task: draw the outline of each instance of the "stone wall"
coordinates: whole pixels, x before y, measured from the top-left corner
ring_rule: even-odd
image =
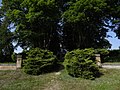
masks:
[[[11,64],[6,64],[2,65],[4,64],[0,65],[0,70],[13,70],[20,69],[21,68],[22,60],[22,55],[17,55],[17,60],[15,65]],[[100,54],[96,54],[95,57],[96,55],[96,63],[99,67],[103,66],[101,64],[101,61]]]
[[[16,66],[6,66],[8,65],[4,66],[2,65],[1,67],[0,65],[0,70],[16,70],[17,69]]]
[[[0,66],[0,70],[16,70],[21,68],[22,60],[22,55],[17,55],[17,59],[16,64],[1,64]]]

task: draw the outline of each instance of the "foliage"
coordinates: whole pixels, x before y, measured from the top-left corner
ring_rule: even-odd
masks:
[[[109,54],[109,51],[106,49],[95,49],[95,52],[96,54],[107,55]]]
[[[79,77],[87,79],[94,79],[96,76],[97,78],[97,76],[99,72],[98,66],[95,64],[95,61],[93,57],[95,56],[94,53],[94,49],[88,49],[82,50],[76,49],[78,50],[74,50],[70,52],[69,52],[65,55],[65,59],[64,64],[66,71],[67,69],[68,74],[74,77]]]
[[[12,23],[15,29],[14,33],[14,37],[13,40],[19,42],[16,44],[20,46],[24,49],[25,49],[29,47],[33,47],[32,48],[38,47],[44,49],[48,49],[52,51],[54,51],[55,54],[57,49],[58,51],[59,47],[59,40],[57,35],[57,31],[56,31],[58,26],[59,16],[59,10],[56,2],[54,1],[56,0],[13,0],[6,2],[8,1],[4,0],[2,1],[3,7],[6,11],[6,16],[9,18],[10,22],[11,23]]]
[[[105,59],[105,62],[120,62],[120,50],[110,50],[109,53]]]
[[[106,19],[107,19],[108,13],[105,12],[108,10],[108,6],[105,0],[73,0],[69,0],[68,5],[69,5],[67,10],[62,14],[64,25],[64,29],[63,31],[65,35],[64,38],[65,44],[67,49],[70,50],[76,49],[78,48],[82,49],[87,48],[92,48],[90,47],[97,48],[109,48],[111,46],[109,42],[105,38],[107,35],[108,29],[106,23],[108,23]]]
[[[55,55],[56,53],[57,56],[58,52],[62,51],[61,48],[70,51],[78,48],[82,49],[87,48],[110,48],[111,46],[110,42],[105,38],[108,37],[107,33],[110,29],[111,30],[115,31],[118,37],[120,36],[120,26],[119,22],[120,18],[120,5],[119,0],[8,0],[2,0],[2,6],[0,12],[0,25],[4,26],[0,28],[0,32],[5,32],[4,34],[0,34],[4,36],[2,37],[4,38],[0,37],[0,46],[2,41],[9,41],[6,43],[1,44],[6,47],[12,46],[12,42],[17,42],[16,46],[20,46],[24,49],[30,48],[34,48],[38,47],[44,49],[46,49],[52,51]],[[5,48],[1,46],[1,50]],[[1,22],[5,21],[4,25]],[[10,31],[14,28],[13,32]],[[9,29],[7,28],[10,27]],[[59,46],[61,45],[62,47]]]
[[[13,62],[16,62],[17,56],[15,55],[17,55],[14,51],[13,54],[11,56]]]
[[[120,62],[120,56],[111,57],[107,56],[106,58],[105,56],[104,62]]]
[[[112,57],[120,56],[120,50],[110,50],[109,56]]]
[[[52,71],[52,70],[54,66],[55,64],[56,66],[56,60],[57,62],[55,55],[54,57],[53,53],[47,50],[43,50],[38,48],[34,48],[32,49],[28,52],[27,53],[28,56],[25,58],[28,58],[24,61],[23,65],[24,63],[24,67],[23,68],[25,73],[34,75],[38,75],[44,73]]]
[[[13,35],[10,30],[11,27],[10,26],[9,20],[6,16],[4,11],[3,8],[0,7],[0,56],[1,60],[0,61],[3,62],[11,62],[12,61],[11,56],[14,50],[12,43],[12,36],[13,38],[12,34]]]
[[[109,7],[109,9],[110,10],[106,11],[110,13],[110,16],[112,16],[111,21],[111,25],[112,23],[111,27],[112,31],[114,31],[115,32],[117,37],[118,37],[119,40],[120,38],[120,1],[118,0],[106,0],[107,3]]]

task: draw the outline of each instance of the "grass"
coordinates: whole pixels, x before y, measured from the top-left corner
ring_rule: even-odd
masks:
[[[1,63],[0,61],[0,64],[16,64],[16,62],[7,62]]]
[[[115,65],[120,65],[120,62],[106,62],[104,63],[103,64]]]
[[[63,70],[62,70],[60,75],[57,75],[56,72],[46,74],[37,76],[28,75],[23,72],[21,71],[23,70],[11,71],[0,71],[0,90],[120,90],[120,70],[118,69],[102,69],[103,74],[101,77],[94,80],[87,80],[79,78],[72,78],[71,76],[67,75],[65,71]]]

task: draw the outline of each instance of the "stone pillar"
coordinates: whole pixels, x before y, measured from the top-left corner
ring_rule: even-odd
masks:
[[[96,59],[96,63],[100,68],[102,66],[101,61],[100,54],[95,54]]]
[[[17,57],[16,68],[19,69],[21,68],[22,60],[22,55],[17,55]]]

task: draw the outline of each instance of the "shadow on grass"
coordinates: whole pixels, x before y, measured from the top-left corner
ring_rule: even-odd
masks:
[[[103,72],[99,71],[100,72],[96,73],[95,78],[99,78],[104,75]]]
[[[44,73],[42,74],[54,72],[58,72],[64,69],[64,66],[61,64],[56,64],[53,66],[48,66],[44,68],[43,69]]]
[[[101,77],[101,76],[105,74],[101,71],[101,69],[98,70],[94,71],[93,70],[91,74],[89,70],[89,72],[85,71],[80,72],[78,73],[72,72],[72,74],[70,73],[67,74],[74,78],[82,78],[92,80],[94,80]]]
[[[41,71],[45,71],[44,72],[36,74],[37,75],[32,74],[33,75],[35,76],[42,75],[49,73],[58,72],[64,69],[64,66],[61,64],[56,64],[53,66],[48,66],[41,69]],[[103,75],[104,75],[102,71],[101,70],[99,71],[96,73],[95,73],[93,77],[95,77],[90,79],[90,80],[96,80],[94,79],[99,78]],[[74,78],[79,78],[81,77],[76,77],[69,74],[68,75]],[[83,78],[85,79],[89,79],[90,78]],[[66,72],[66,74],[67,74],[67,73]],[[31,74],[30,74],[30,75],[31,75]]]
[[[22,69],[24,73],[25,72],[27,74],[36,76],[45,74],[54,72],[58,72],[64,69],[64,66],[62,64],[58,64],[58,63],[54,65],[48,65],[44,67],[39,69],[35,68],[31,69],[23,69],[25,68]]]

